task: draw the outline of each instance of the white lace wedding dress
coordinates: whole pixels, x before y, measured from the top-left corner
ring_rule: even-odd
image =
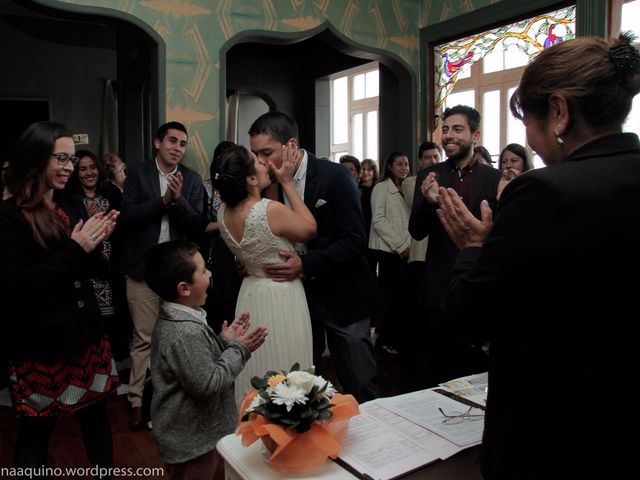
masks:
[[[260,325],[267,327],[269,333],[264,344],[254,352],[235,382],[235,396],[238,407],[246,394],[251,388],[250,379],[254,376],[262,377],[268,370],[288,370],[297,361],[304,370],[312,366],[312,334],[308,307],[302,282],[298,279],[286,282],[275,282],[266,277],[263,269],[267,264],[281,263],[284,259],[278,255],[278,251],[294,251],[292,244],[288,239],[274,235],[270,229],[267,220],[267,206],[271,200],[263,199],[253,205],[246,220],[243,238],[238,242],[230,235],[224,223],[225,204],[221,205],[217,215],[222,237],[232,252],[241,259],[248,274],[243,281],[236,305],[236,314],[243,311],[250,311],[252,327]]]

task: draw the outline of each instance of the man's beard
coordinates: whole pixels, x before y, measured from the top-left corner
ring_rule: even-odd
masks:
[[[268,175],[271,182],[272,183],[277,183],[277,179],[275,175],[272,170],[269,169],[268,171]]]
[[[459,149],[458,153],[449,157],[447,158],[452,161],[456,162],[467,159],[470,155],[472,151],[473,147],[473,144],[461,144],[460,146],[459,144]]]

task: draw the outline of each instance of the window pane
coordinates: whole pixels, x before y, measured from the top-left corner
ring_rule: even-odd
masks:
[[[633,101],[632,108],[623,126],[623,131],[628,132],[636,133],[640,133],[640,97],[636,96]]]
[[[466,105],[475,108],[475,90],[469,90],[465,91],[451,93],[447,98],[445,104],[446,107],[450,107],[458,105]]]
[[[485,74],[500,71],[504,69],[503,58],[503,52],[501,44],[498,44],[491,52],[486,54],[483,59],[483,71]]]
[[[353,100],[360,100],[365,98],[365,74],[360,74],[353,77]]]
[[[565,8],[543,14],[511,24],[503,25],[488,31],[451,41],[434,47],[434,66],[435,80],[434,93],[435,112],[440,111],[449,92],[453,90],[457,81],[461,77],[457,74],[462,67],[470,65],[482,59],[485,65],[484,72],[496,72],[504,69],[504,57],[505,41],[509,46],[514,44],[530,57],[547,47],[559,41],[563,41],[575,38],[575,16],[576,6],[572,5]],[[638,16],[629,16],[630,19]]]
[[[635,0],[622,4],[621,27],[621,31],[632,31],[636,36],[640,36],[640,25],[637,21],[637,19],[640,14],[640,0]],[[633,101],[632,108],[628,117],[623,126],[623,131],[628,132],[640,133],[640,100],[638,96],[636,96]]]
[[[499,90],[488,91],[483,94],[483,103],[482,122],[483,128],[481,129],[482,135],[482,145],[489,151],[492,156],[499,154],[501,148],[500,141],[500,110],[501,106]]]
[[[352,116],[352,133],[351,154],[357,158],[362,160],[363,147],[364,143],[363,134],[363,113],[359,113]]]
[[[469,78],[471,77],[471,72],[472,64],[466,64],[462,66],[458,72],[457,79],[458,80]]]
[[[621,31],[627,31],[631,30],[634,34],[639,35],[640,33],[640,25],[637,20],[640,15],[640,0],[635,0],[623,4],[622,8],[621,23]]]
[[[379,93],[379,74],[378,70],[366,73],[366,98],[378,97]]]
[[[545,165],[541,158],[535,153],[533,155],[533,162],[534,168],[541,168],[545,167]]]
[[[366,154],[364,158],[369,158],[377,161],[378,157],[378,111],[371,111],[367,113],[367,139]],[[360,160],[364,160],[363,157],[356,157]]]
[[[529,60],[528,55],[520,48],[516,45],[512,45],[514,44],[508,46],[504,54],[505,69],[515,68],[519,67],[526,66]]]
[[[333,80],[332,99],[333,123],[333,137],[332,144],[348,143],[348,98],[347,85],[348,77],[342,77],[337,79]]]
[[[517,143],[526,146],[526,130],[522,121],[515,118],[511,113],[508,106],[508,100],[507,103],[507,144],[512,143]],[[514,92],[517,87],[513,87],[508,90],[508,99],[509,101]]]

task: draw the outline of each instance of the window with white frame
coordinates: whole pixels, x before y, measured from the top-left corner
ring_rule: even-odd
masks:
[[[480,112],[482,118],[481,143],[491,154],[493,159],[497,160],[501,151],[507,144],[516,143],[526,146],[525,126],[513,117],[509,109],[509,101],[531,56],[553,44],[575,37],[575,5],[563,9],[550,12],[439,45],[434,50],[436,80],[435,84],[436,114],[441,114],[446,108],[460,104],[471,106]],[[533,155],[534,167],[540,167],[544,165],[539,156]]]
[[[635,35],[636,39],[640,39],[640,26],[638,23],[637,19],[640,14],[640,0],[632,0],[630,1],[626,1],[621,5],[620,26],[620,31],[623,32],[631,31]],[[632,109],[623,126],[623,131],[628,132],[640,133],[640,96],[636,95],[633,101]]]
[[[338,161],[341,155],[350,154],[361,160],[368,158],[378,161],[378,120],[379,98],[379,71],[377,63],[372,63],[341,72],[330,77],[331,91],[331,135],[330,156],[333,161]]]

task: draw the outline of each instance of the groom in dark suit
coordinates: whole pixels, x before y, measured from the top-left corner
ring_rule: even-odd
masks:
[[[298,160],[293,178],[298,191],[317,222],[317,237],[306,245],[297,246],[297,253],[281,252],[284,262],[266,267],[265,272],[275,281],[288,281],[299,277],[303,279],[313,328],[314,362],[317,369],[321,364],[321,358],[325,343],[325,332],[333,364],[340,383],[346,392],[354,395],[360,403],[377,397],[377,367],[370,337],[371,315],[376,305],[376,283],[365,260],[366,237],[358,190],[353,178],[344,167],[334,162],[319,159],[305,150],[304,155]],[[290,143],[298,147],[298,129],[295,120],[285,113],[274,111],[260,116],[249,129],[251,149],[260,160],[271,161],[278,169],[282,163],[282,146]]]

